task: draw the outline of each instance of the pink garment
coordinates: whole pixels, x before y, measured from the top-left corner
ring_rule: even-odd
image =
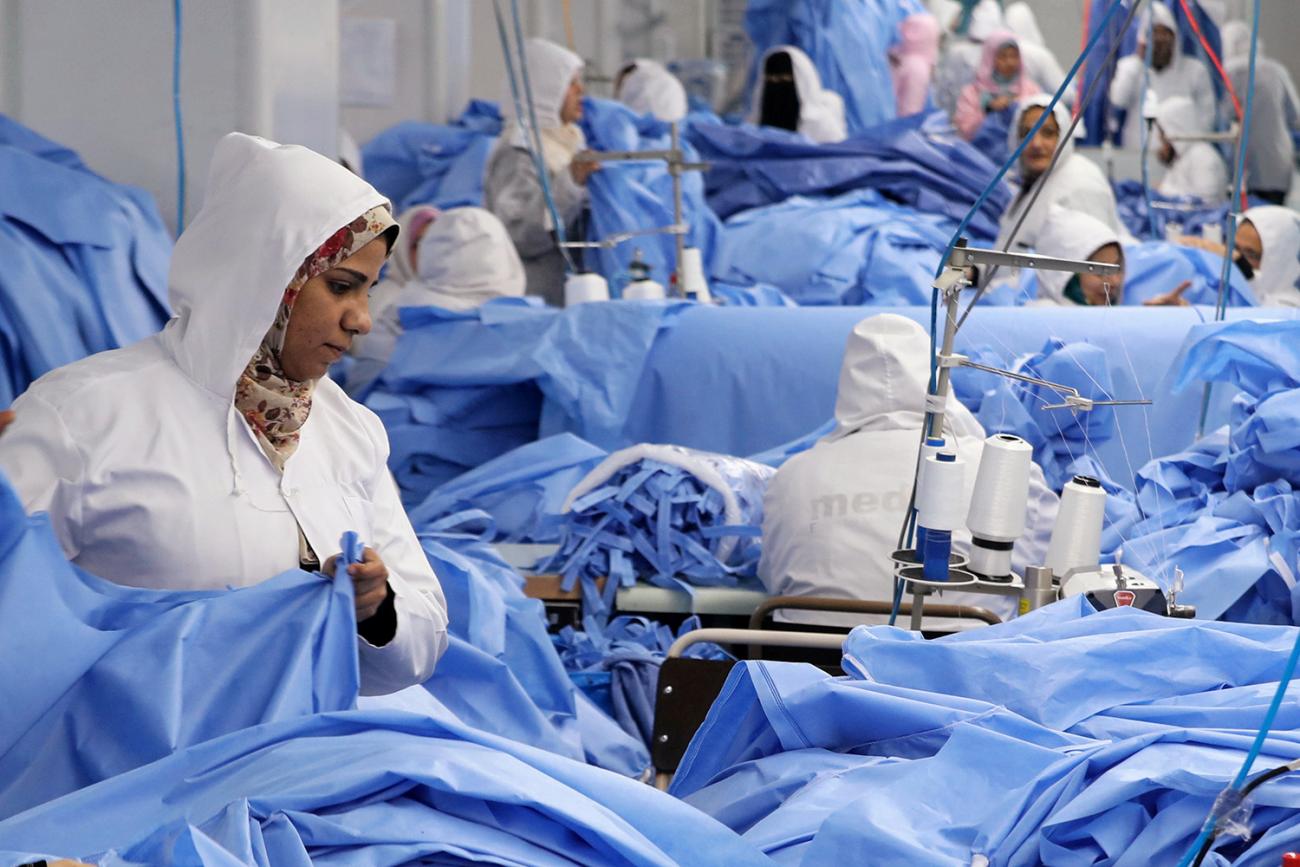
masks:
[[[1026,74],[1023,56],[1019,76],[1012,82],[999,82],[994,75],[994,63],[997,52],[1004,46],[1010,44],[1019,46],[1019,41],[1011,31],[999,31],[989,35],[984,42],[980,64],[975,81],[963,88],[953,119],[954,124],[963,138],[969,141],[977,134],[985,119],[985,99],[1002,95],[1011,96],[1013,103],[1041,92],[1041,88]]]
[[[938,57],[941,28],[937,19],[927,12],[907,16],[899,25],[898,43],[891,51],[890,56],[896,100],[897,115],[901,117],[918,113],[924,110],[934,68]]]

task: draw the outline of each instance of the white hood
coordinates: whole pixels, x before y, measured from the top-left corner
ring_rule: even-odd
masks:
[[[1224,26],[1220,32],[1222,52],[1222,59],[1225,66],[1240,61],[1248,61],[1251,43],[1251,27],[1243,21],[1231,21]],[[1262,57],[1264,53],[1263,39],[1259,38],[1257,48],[1257,54]]]
[[[1036,250],[1041,256],[1079,260],[1091,259],[1096,252],[1108,244],[1121,245],[1117,233],[1104,223],[1092,216],[1058,207],[1052,207],[1040,231]],[[1065,296],[1065,288],[1073,276],[1071,272],[1040,270],[1035,273],[1039,284],[1038,299],[1062,305],[1072,304]]]
[[[822,442],[834,442],[859,431],[909,429],[919,432],[925,412],[930,364],[929,337],[922,327],[910,319],[893,314],[880,314],[863,320],[856,325],[848,338],[838,384],[835,414],[837,426]],[[946,404],[945,433],[983,438],[983,429],[967,409],[951,393]]]
[[[969,39],[978,42],[982,42],[994,33],[1007,28],[1007,23],[1004,19],[1003,12],[997,0],[982,0],[972,11],[967,35]]]
[[[439,212],[437,208],[429,205],[418,205],[405,210],[397,219],[402,242],[395,245],[388,264],[391,272],[389,278],[400,284],[404,284],[416,278],[411,255],[413,244],[418,243],[419,228],[436,218]]]
[[[823,88],[816,67],[806,53],[794,46],[780,45],[772,48],[764,54],[758,65],[759,76],[748,121],[755,124],[759,123],[765,86],[762,75],[768,59],[775,54],[784,52],[790,56],[799,106],[799,132],[816,143],[832,143],[843,141],[847,136],[843,101],[839,94]]]
[[[531,95],[538,128],[542,130],[558,128],[564,125],[559,116],[566,93],[576,74],[584,68],[584,62],[580,56],[564,47],[544,39],[533,37],[525,41],[525,56]],[[501,104],[503,116],[507,121],[516,120],[513,97],[508,80],[505,94]],[[523,110],[527,113],[528,109],[524,91],[523,72],[517,63],[515,71]]]
[[[641,115],[650,114],[660,120],[669,122],[683,120],[688,112],[688,101],[685,89],[681,83],[666,67],[654,60],[639,58],[634,61],[634,69],[623,78],[618,97],[623,103]]]
[[[1051,102],[1053,93],[1040,93],[1023,98],[1017,106],[1008,129],[1008,145],[1011,152],[1020,145],[1019,132],[1024,113],[1031,108],[1046,108]],[[1071,121],[1069,111],[1062,100],[1057,103],[1053,110],[1061,136],[1065,135]],[[1085,133],[1082,121],[1076,131],[1075,138],[1071,138],[1067,143],[1058,163],[1059,168],[1074,152],[1074,140]],[[1021,166],[1018,160],[1015,170],[1019,176]]]
[[[1007,6],[1004,13],[1005,22],[1008,28],[1017,35],[1022,45],[1027,44],[1042,46],[1046,44],[1035,15],[1027,3],[1021,0]]]
[[[336,162],[303,147],[280,144],[239,133],[230,133],[216,144],[202,208],[176,243],[170,265],[169,294],[175,317],[163,331],[162,341],[187,377],[209,391],[232,399],[239,377],[270,327],[285,290],[304,259],[343,226],[370,209],[388,202],[369,184]]]
[[[1201,118],[1195,104],[1190,98],[1183,96],[1174,96],[1162,100],[1156,109],[1156,118],[1157,122],[1166,135],[1170,137],[1201,135],[1209,131],[1208,119]],[[1175,141],[1171,143],[1176,153],[1182,153],[1196,143]]]
[[[1162,25],[1173,31],[1175,35],[1173,54],[1169,68],[1173,68],[1182,55],[1181,34],[1172,10],[1160,0],[1153,0],[1148,9],[1141,18],[1139,34],[1147,35],[1153,27],[1152,18],[1154,18],[1154,25]]]
[[[400,297],[400,306],[434,305],[454,310],[472,309],[496,297],[523,296],[525,287],[525,277],[522,262],[502,222],[489,211],[476,207],[462,207],[443,212],[429,228],[418,245],[419,278]]]
[[[1262,206],[1247,210],[1243,216],[1252,223],[1260,235],[1262,244],[1261,266],[1256,273],[1252,284],[1258,303],[1262,306],[1300,307],[1300,214],[1282,206]]]

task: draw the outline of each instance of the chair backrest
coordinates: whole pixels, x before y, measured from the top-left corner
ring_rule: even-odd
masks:
[[[671,657],[664,660],[659,674],[651,749],[652,762],[658,772],[675,773],[694,734],[706,717],[736,661]]]

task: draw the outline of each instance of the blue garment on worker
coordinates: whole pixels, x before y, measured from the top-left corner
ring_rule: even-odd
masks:
[[[752,94],[758,63],[768,50],[779,45],[790,45],[805,51],[817,69],[823,87],[840,94],[844,101],[845,119],[851,136],[896,118],[893,81],[887,49],[896,41],[897,26],[908,12],[894,0],[749,0],[745,14],[745,30],[754,48],[754,68],[750,69],[748,93]]]
[[[71,851],[91,860],[111,850],[124,863],[221,867],[231,865],[454,863],[635,865],[770,864],[756,849],[710,818],[645,784],[468,727],[446,714],[372,710],[326,714],[249,729],[193,747],[0,824],[0,852],[46,854]]]
[[[94,577],[68,563],[44,516],[27,518],[6,480],[0,477],[0,695],[0,817],[5,817],[153,761],[197,743],[249,727],[353,706],[359,689],[351,583],[296,571],[233,591],[161,591],[123,587]]]
[[[831,195],[867,188],[923,213],[944,216],[956,221],[964,217],[987,186],[993,184],[998,166],[952,131],[951,124],[941,112],[903,118],[863,132],[845,142],[818,145],[785,130],[749,126],[735,127],[703,123],[691,123],[687,137],[711,167],[704,179],[710,206],[724,219],[746,209],[779,203],[795,195]],[[999,218],[1010,203],[1010,190],[1000,181],[968,226],[971,238],[991,241],[997,234]]]
[[[425,690],[464,722],[482,730],[633,777],[641,776],[651,764],[644,741],[624,733],[576,690],[548,634],[544,604],[523,594],[524,578],[504,561],[490,544],[495,530],[485,512],[462,512],[418,528],[420,541],[447,597],[451,641],[431,680],[411,691]],[[363,707],[386,706],[387,699],[368,701]]]
[[[675,220],[672,176],[665,161],[607,162],[589,179],[590,219],[587,228],[587,241],[602,241],[629,233],[673,227]],[[671,146],[670,125],[649,115],[638,117],[632,110],[615,100],[585,99],[582,123],[590,149],[602,151],[668,150]],[[639,235],[612,248],[581,251],[581,259],[587,268],[605,275],[615,298],[628,281],[628,266],[637,254],[650,269],[651,277],[666,286],[676,269],[675,236],[669,233]],[[706,203],[701,172],[682,173],[683,220],[689,227],[685,245],[700,249],[707,275],[721,223]],[[698,162],[698,157],[684,137],[680,143],[689,161]]]
[[[467,510],[480,510],[490,515],[495,524],[498,542],[554,542],[560,537],[562,505],[569,492],[607,456],[607,452],[571,434],[563,433],[521,446],[437,487],[423,502],[409,510],[409,517],[417,532],[439,519]]]
[[[713,275],[733,283],[760,282],[772,284],[798,303],[808,305],[928,305],[934,276],[955,226],[946,218],[928,215],[888,202],[875,190],[863,189],[828,199],[793,197],[781,203],[745,211],[729,219],[723,229],[713,265]],[[783,237],[783,244],[771,244],[772,237]]]
[[[457,120],[445,126],[416,121],[402,122],[378,134],[361,149],[366,180],[391,201],[399,212],[415,205],[428,204],[440,208],[481,205],[483,198],[483,179],[486,162],[502,126],[501,116],[496,104],[480,100],[472,100]]]
[[[0,276],[0,405],[7,405],[35,379],[51,370],[94,353],[123,346],[155,333],[168,318],[166,279],[172,242],[150,197],[142,191],[109,182],[85,168],[75,154],[0,115],[0,259],[6,264]]]
[[[1295,629],[1173,620],[1125,608],[1096,614],[1077,596],[1011,622],[932,641],[891,627],[856,628],[845,643],[846,678],[833,678],[806,664],[749,662],[738,665],[684,757],[671,791],[733,828],[782,863],[838,863],[866,850],[883,863],[970,864],[974,854],[998,864],[1172,864],[1190,844],[1216,795],[1240,766],[1295,640]],[[1271,863],[1269,855],[1300,838],[1300,782],[1287,776],[1258,789],[1251,842],[1224,841],[1220,850],[1234,863]],[[1300,710],[1288,700],[1256,766],[1259,771],[1299,756]]]

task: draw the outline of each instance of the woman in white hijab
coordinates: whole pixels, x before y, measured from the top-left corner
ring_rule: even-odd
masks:
[[[1183,137],[1203,135],[1209,131],[1209,125],[1198,114],[1196,106],[1189,98],[1178,96],[1162,100],[1156,110],[1156,124],[1159,142],[1157,156],[1166,169],[1156,189],[1162,195],[1172,197],[1190,197],[1216,206],[1227,201],[1229,181],[1227,166],[1217,148],[1211,143],[1204,141],[1179,140]]]
[[[1237,268],[1250,282],[1257,304],[1264,307],[1300,307],[1300,214],[1282,206],[1266,205],[1246,210],[1235,234],[1233,258]],[[1227,251],[1224,245],[1198,238],[1184,238],[1180,243],[1222,255]]]
[[[1256,75],[1251,124],[1246,157],[1246,184],[1250,194],[1279,205],[1285,202],[1293,183],[1295,152],[1292,131],[1300,126],[1300,99],[1291,75],[1285,66],[1264,55],[1264,46],[1261,38],[1257,47]],[[1225,69],[1240,99],[1244,101],[1249,79],[1249,60],[1251,28],[1243,22],[1233,20],[1221,30]],[[1231,114],[1230,105],[1226,113]]]
[[[683,120],[688,112],[688,101],[685,89],[679,80],[664,66],[656,61],[644,58],[639,58],[621,69],[615,88],[615,97],[640,115],[649,114],[662,121],[669,122]]]
[[[412,277],[372,304],[373,329],[370,334],[354,342],[355,363],[347,375],[347,391],[358,395],[378,377],[388,362],[402,332],[399,314],[402,307],[434,306],[457,311],[470,310],[496,298],[524,296],[525,288],[524,267],[503,224],[490,211],[472,206],[448,210],[419,228],[412,244],[398,244],[402,248],[415,247],[407,255],[407,266],[414,270]]]
[[[368,544],[363,563],[352,566],[362,693],[386,694],[427,680],[447,643],[444,596],[406,516],[387,465],[388,439],[378,417],[350,399],[325,374],[356,336],[369,331],[368,294],[398,233],[385,200],[368,184],[323,155],[232,132],[217,144],[202,208],[176,243],[168,277],[174,317],[159,334],[123,349],[101,353],[45,375],[15,403],[17,419],[0,442],[0,465],[29,512],[47,511],[51,528],[70,561],[119,585],[170,590],[218,590],[260,583],[293,568],[330,570],[343,531],[356,530]]]
[[[1090,215],[1055,206],[1049,213],[1040,232],[1036,252],[1042,256],[1075,260],[1087,260],[1119,265],[1121,271],[1116,275],[1103,277],[1095,274],[1073,274],[1063,271],[1039,270],[1035,272],[1039,290],[1034,306],[1113,306],[1122,303],[1124,282],[1124,254],[1118,235],[1113,229]]]
[[[1014,253],[1036,246],[1040,230],[1053,206],[1090,215],[1118,234],[1123,235],[1113,191],[1103,171],[1087,158],[1075,152],[1073,141],[1068,142],[1052,175],[1043,178],[1061,138],[1069,125],[1069,113],[1059,102],[1053,113],[1023,152],[1018,167],[1019,192],[1002,219],[998,242],[999,250],[1006,246],[1011,231],[1027,208],[1037,185],[1045,185],[1033,209],[1029,211],[1011,249]],[[1020,103],[1009,130],[1008,143],[1013,150],[1033,127],[1052,99],[1047,93],[1026,98]]]
[[[1119,60],[1109,88],[1109,100],[1113,108],[1127,111],[1122,139],[1123,147],[1134,148],[1141,146],[1142,96],[1144,85],[1161,101],[1178,96],[1188,97],[1195,104],[1198,116],[1212,118],[1215,110],[1215,95],[1207,66],[1197,57],[1183,55],[1179,31],[1173,13],[1166,4],[1153,1],[1139,26],[1139,38],[1137,52]],[[1145,41],[1148,28],[1153,35],[1152,66],[1147,74]]]
[[[540,296],[553,306],[563,306],[566,263],[554,236],[552,220],[530,149],[534,140],[528,131],[529,119],[515,117],[512,95],[503,101],[507,122],[485,168],[484,204],[504,223],[524,264],[529,294]],[[576,161],[575,156],[586,148],[585,137],[576,122],[582,117],[582,59],[568,49],[538,37],[526,41],[525,53],[532,99],[550,191],[559,217],[567,229],[575,225],[587,201],[586,182],[599,164]],[[523,112],[528,113],[527,99],[521,95]]]
[[[844,106],[840,95],[822,88],[820,77],[810,58],[801,50],[792,46],[775,46],[765,54],[759,65],[760,76],[754,94],[748,121],[758,125],[776,127],[799,132],[816,144],[842,142],[847,136]]]

